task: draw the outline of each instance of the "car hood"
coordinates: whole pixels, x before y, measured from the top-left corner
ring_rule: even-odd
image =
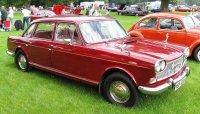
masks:
[[[170,45],[170,47],[167,43],[154,41],[152,40],[140,39],[132,38],[128,38],[124,40],[122,40],[114,41],[106,43],[103,45],[98,44],[98,45],[95,46],[96,48],[101,50],[118,54],[129,56],[132,58],[142,60],[150,63],[154,63],[155,61],[163,59],[169,62],[181,56],[184,53],[180,50],[175,48],[177,47],[174,46],[174,47]],[[129,40],[131,41],[128,41]]]

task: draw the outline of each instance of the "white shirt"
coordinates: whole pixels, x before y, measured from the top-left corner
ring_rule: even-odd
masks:
[[[11,8],[8,13],[8,17],[14,18],[13,17],[13,10]]]
[[[27,10],[28,9],[23,9],[22,12],[23,16],[26,17],[30,17],[31,11]]]

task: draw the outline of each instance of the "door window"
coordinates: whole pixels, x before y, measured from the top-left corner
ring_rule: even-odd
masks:
[[[182,30],[183,28],[181,23],[180,22],[180,21],[173,19],[167,18],[163,18],[161,19],[160,20],[160,29],[176,30]]]
[[[143,20],[139,25],[140,28],[148,28],[152,29],[157,27],[157,18],[150,18]]]
[[[81,45],[82,43],[80,37],[78,37],[78,32],[77,34],[76,26],[74,24],[64,23],[59,23],[56,28],[56,35],[55,40],[59,42],[64,42],[64,39],[69,39],[71,42],[71,44],[76,45]]]
[[[54,26],[56,24],[52,23],[39,23],[35,32],[34,37],[35,38],[39,38],[47,40],[51,40],[53,36]]]

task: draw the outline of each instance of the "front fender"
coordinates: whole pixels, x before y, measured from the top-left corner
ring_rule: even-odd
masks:
[[[143,38],[145,37],[139,32],[134,30],[133,30],[129,32],[130,36],[134,37]]]
[[[191,56],[197,47],[200,46],[200,39],[198,40],[196,40],[196,41],[191,44],[193,45],[190,45],[190,56]]]

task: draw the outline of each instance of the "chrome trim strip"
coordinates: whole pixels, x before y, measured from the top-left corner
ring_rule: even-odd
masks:
[[[186,67],[186,69],[184,71],[178,78],[174,79],[170,78],[169,80],[170,81],[159,86],[152,88],[144,86],[139,86],[138,89],[141,93],[145,94],[154,95],[159,94],[165,91],[170,88],[173,88],[175,84],[184,78],[189,75],[190,71],[189,67]]]
[[[7,54],[11,56],[12,56],[16,55],[12,52],[7,50]]]

